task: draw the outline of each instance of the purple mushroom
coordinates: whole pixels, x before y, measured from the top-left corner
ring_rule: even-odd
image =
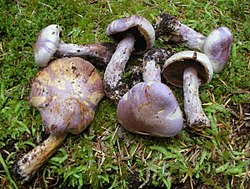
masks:
[[[205,53],[210,59],[214,72],[218,73],[223,70],[227,63],[230,55],[231,45],[232,47],[233,38],[232,34],[229,28],[225,27],[220,27],[214,30],[210,33],[208,37],[206,37],[187,26],[179,21],[173,16],[163,11],[157,18],[156,22],[154,26],[156,33],[156,37],[166,36],[168,41],[176,43],[181,43],[188,47],[192,49],[198,50]]]
[[[144,57],[143,62],[143,66],[144,70],[143,75],[144,82],[139,83],[132,87],[120,100],[117,107],[117,113],[118,119],[122,126],[129,131],[135,133],[157,136],[162,137],[171,137],[176,135],[182,130],[183,126],[183,115],[176,99],[169,87],[162,83],[160,74],[161,72],[159,65],[156,65],[157,62],[162,61],[169,56],[169,53],[160,49],[152,49],[147,52]]]
[[[63,142],[68,133],[77,134],[81,133],[91,122],[93,120],[97,106],[104,96],[103,81],[93,65],[87,61],[77,57],[65,58],[54,60],[46,67],[41,70],[32,81],[29,99],[30,104],[38,109],[41,114],[43,123],[46,129],[50,134],[48,138],[35,148],[22,157],[16,164],[15,169],[18,176],[24,181],[28,181],[35,172],[53,155]]]
[[[52,24],[41,30],[39,34],[36,42],[34,46],[34,50],[35,62],[41,67],[45,67],[52,58],[55,57],[59,58],[64,57],[81,57],[87,59],[94,59],[93,63],[97,61],[99,62],[108,63],[115,49],[114,45],[110,43],[103,43],[87,44],[81,45],[71,44],[67,44],[60,40],[60,36],[62,31],[59,25]]]
[[[115,40],[118,44],[115,52],[111,58],[110,62],[108,64],[104,74],[104,83],[106,95],[116,103],[124,94],[120,94],[119,87],[121,84],[122,75],[124,71],[127,62],[130,57],[131,53],[139,54],[143,53],[148,49],[149,49],[153,46],[155,39],[155,32],[153,27],[149,21],[142,17],[137,15],[132,15],[132,16],[116,20],[110,23],[107,28],[106,32],[108,36]]]
[[[211,65],[210,60],[205,54],[199,52],[193,51],[183,51],[175,54],[165,61],[162,72],[166,80],[170,83],[174,85],[179,87],[183,87],[184,97],[184,111],[186,115],[187,119],[187,124],[191,127],[200,127],[205,126],[210,124],[209,120],[205,114],[202,108],[201,101],[199,97],[199,92],[198,90],[200,85],[206,83],[210,82],[213,74],[213,70]]]

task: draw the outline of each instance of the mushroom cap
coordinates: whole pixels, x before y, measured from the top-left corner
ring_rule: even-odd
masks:
[[[155,31],[151,23],[146,19],[140,16],[136,15],[132,15],[132,16],[124,18],[119,19],[114,21],[109,24],[106,30],[106,34],[114,40],[118,42],[122,39],[123,39],[127,32],[128,33],[132,33],[134,35],[136,42],[135,40],[134,53],[136,54],[140,54],[153,47],[153,46],[155,39]]]
[[[176,99],[171,90],[167,86],[162,83],[158,82],[151,81],[149,82],[142,82],[137,84],[130,89],[121,99],[118,104],[117,109],[117,115],[119,121],[123,127],[131,132],[136,133],[155,136],[164,137],[169,137],[174,136],[182,130],[183,126],[183,116]]]
[[[38,109],[41,114],[44,126],[51,133],[49,134],[59,135],[66,131],[74,134],[78,134],[84,130],[90,123],[93,119],[97,105],[104,96],[103,81],[92,64],[80,58],[75,57],[73,58],[65,58],[54,60],[46,67],[39,71],[35,78],[33,79],[29,96],[29,100],[30,104]]]
[[[36,41],[33,49],[34,51],[35,62],[41,67],[45,67],[51,59],[55,53],[58,48],[60,40],[60,34],[62,30],[61,30],[60,26],[59,26],[55,24],[52,24],[41,30]]]
[[[229,28],[225,27],[219,27],[219,28],[212,31],[206,39],[203,48],[204,53],[208,56],[211,61],[212,66],[215,73],[218,73],[223,70],[227,63],[229,58],[232,44],[233,40],[233,37],[231,32]]]
[[[200,79],[202,84],[207,83],[211,81],[213,75],[213,71],[209,58],[203,53],[198,52],[194,51],[183,51],[175,54],[165,61],[162,72],[165,79],[170,83],[178,87],[183,87],[183,75],[185,68],[193,66],[197,70],[199,79]]]

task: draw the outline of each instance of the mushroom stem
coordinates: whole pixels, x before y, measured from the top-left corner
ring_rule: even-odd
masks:
[[[17,163],[15,168],[18,175],[22,180],[24,182],[28,181],[43,164],[53,155],[62,144],[67,135],[66,133],[65,133],[58,136],[50,134],[48,138],[35,148],[33,149],[21,158]]]
[[[110,96],[115,95],[117,91],[113,90],[118,86],[120,81],[122,78],[122,73],[124,72],[126,64],[133,50],[135,42],[135,38],[134,37],[132,34],[127,34],[118,44],[115,52],[112,56],[110,61],[108,64],[104,74],[105,87],[106,93],[110,93],[110,95],[108,94],[108,96]]]
[[[114,45],[113,45],[110,43],[103,43],[85,44],[81,45],[73,44],[67,44],[62,41],[60,41],[58,48],[54,56],[57,57],[79,57],[86,58],[93,57],[101,60],[102,62],[107,63],[109,62],[114,51],[115,50]]]
[[[145,54],[144,55],[142,66],[143,66],[143,80],[146,82],[154,81],[157,82],[161,82],[161,71],[160,64],[163,64],[168,57],[169,59],[169,57],[171,53],[168,51],[158,48],[153,48]]]
[[[206,38],[206,37],[187,26],[183,24],[179,21],[173,16],[165,12],[161,14],[160,14],[157,21],[154,25],[154,27],[156,32],[156,36],[157,38],[163,35],[167,35],[169,37],[168,40],[177,43],[183,43],[188,47],[192,49],[196,49],[200,51],[203,51],[203,46],[205,42]]]
[[[195,49],[200,50],[198,51],[203,51],[203,46],[205,42],[206,37],[201,34],[197,32],[191,28],[183,24],[180,24],[179,27],[176,27],[174,32],[178,32],[180,34],[176,35],[173,35],[171,39],[171,41],[178,43],[185,43],[185,44],[188,48]]]
[[[200,98],[199,97],[199,92],[198,90],[200,85],[200,81],[197,75],[197,73],[196,69],[192,67],[189,67],[184,70],[183,77],[183,82],[184,102],[184,110],[187,117],[187,124],[192,127],[195,126],[205,126],[210,124],[209,120],[203,111]]]
[[[161,77],[160,75],[161,71],[159,65],[156,65],[156,64],[155,60],[146,60],[146,63],[145,61],[143,62],[144,66],[143,79],[146,82],[154,81],[157,82],[161,82]]]

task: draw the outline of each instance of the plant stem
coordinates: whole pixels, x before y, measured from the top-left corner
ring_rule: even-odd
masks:
[[[13,186],[14,186],[14,188],[18,189],[18,188],[15,182],[12,178],[9,170],[8,167],[5,162],[3,158],[1,152],[0,155],[0,163],[1,163],[6,174],[8,179]]]

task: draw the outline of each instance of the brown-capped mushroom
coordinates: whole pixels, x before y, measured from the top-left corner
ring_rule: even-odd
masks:
[[[193,51],[183,51],[175,54],[165,61],[162,72],[166,80],[170,83],[174,85],[179,87],[183,87],[184,97],[184,111],[186,115],[187,119],[187,124],[191,127],[197,127],[209,125],[210,123],[202,108],[201,101],[199,97],[199,85],[210,82],[213,74],[213,70],[209,58],[204,54],[199,52]]]
[[[23,181],[28,181],[41,166],[53,155],[63,142],[68,133],[77,134],[81,133],[92,121],[98,104],[104,96],[103,81],[93,65],[87,61],[80,58],[75,57],[73,58],[65,58],[54,60],[46,67],[41,70],[32,81],[29,99],[30,104],[38,109],[41,114],[43,123],[46,129],[50,134],[48,138],[35,148],[22,157],[16,164],[15,168],[16,172]]]
[[[151,48],[153,46],[155,39],[155,34],[154,29],[150,22],[146,19],[140,16],[136,15],[132,15],[132,16],[116,20],[110,23],[107,28],[106,32],[108,36],[115,40],[118,44],[115,52],[111,58],[110,62],[108,64],[104,74],[104,83],[106,95],[116,103],[124,94],[120,94],[119,89],[120,82],[127,62],[132,52],[136,54],[140,54]]]
[[[98,62],[104,63],[105,65],[109,62],[112,55],[116,47],[111,43],[103,43],[85,44],[81,45],[73,44],[67,44],[63,42],[60,38],[62,31],[61,27],[55,24],[51,24],[40,31],[40,32],[34,46],[34,50],[35,62],[41,67],[45,67],[52,58],[55,57],[59,58],[64,57],[81,57],[87,59],[94,59],[94,61],[90,61],[96,65],[94,66],[98,66],[105,67]],[[98,63],[95,64],[96,60]]]

